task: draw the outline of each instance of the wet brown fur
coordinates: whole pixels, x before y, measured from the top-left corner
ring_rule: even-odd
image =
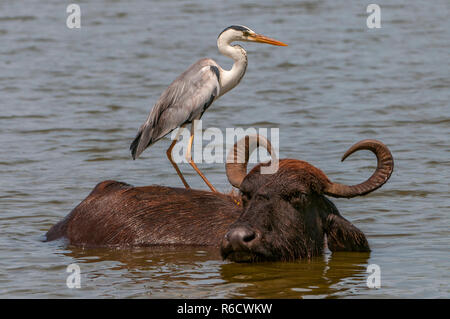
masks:
[[[98,184],[90,194],[65,218],[50,229],[46,236],[49,241],[63,237],[72,245],[96,246],[109,245],[125,245],[138,246],[172,244],[205,245],[217,245],[231,223],[237,219],[241,211],[233,196],[197,190],[187,190],[183,188],[175,188],[159,186],[131,187],[131,185],[114,181],[105,181]]]
[[[243,227],[257,233],[257,239],[255,244],[249,244],[244,250],[247,259],[251,256],[251,261],[268,260],[293,260],[301,258],[309,258],[323,253],[326,235],[329,249],[333,251],[370,251],[369,246],[364,234],[341,215],[333,203],[323,195],[324,188],[330,181],[322,171],[306,162],[293,159],[284,159],[279,161],[279,168],[276,173],[269,175],[260,174],[261,167],[270,163],[255,166],[241,183],[240,188],[242,199],[243,212],[237,221],[230,226],[230,230]],[[224,238],[222,244],[222,255],[236,261],[243,258],[241,250],[237,253]]]
[[[340,215],[334,204],[323,195],[324,187],[329,181],[325,174],[317,168],[305,162],[293,159],[285,159],[279,161],[279,169],[274,175],[260,175],[261,164],[252,169],[242,183],[240,195],[214,193],[206,191],[157,186],[134,187],[128,184],[114,181],[105,181],[98,184],[90,194],[61,221],[52,227],[46,234],[48,241],[64,238],[72,245],[94,246],[117,245],[123,246],[174,245],[197,245],[220,246],[225,235],[231,228],[243,223],[266,233],[264,249],[260,255],[256,249],[254,254],[262,259],[287,260],[314,256],[322,253],[326,235],[330,250],[369,251],[369,246],[363,233]],[[271,232],[263,228],[270,224]],[[291,195],[298,198],[292,199]]]

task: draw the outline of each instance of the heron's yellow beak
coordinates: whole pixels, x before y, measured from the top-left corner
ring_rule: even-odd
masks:
[[[248,37],[249,40],[252,41],[256,42],[265,43],[278,46],[286,46],[288,45],[282,42],[265,36],[260,34],[250,34]]]

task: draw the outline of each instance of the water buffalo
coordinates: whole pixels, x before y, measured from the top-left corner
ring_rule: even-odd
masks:
[[[326,242],[330,251],[369,251],[369,246],[364,234],[341,215],[335,206],[325,195],[350,198],[367,194],[382,186],[389,178],[393,170],[393,157],[385,144],[375,140],[363,140],[352,146],[344,155],[342,160],[358,150],[369,150],[376,154],[378,164],[375,173],[363,183],[351,186],[331,182],[322,171],[306,162],[294,159],[281,159],[278,163],[278,170],[272,174],[262,174],[262,170],[270,165],[271,161],[257,165],[247,174],[248,157],[256,147],[263,146],[271,153],[270,143],[263,137],[254,135],[246,137],[235,145],[228,157],[226,167],[227,177],[231,184],[239,189],[239,194],[224,194],[198,190],[156,186],[134,187],[125,183],[114,181],[105,181],[98,184],[90,194],[61,221],[52,227],[46,234],[47,241],[63,238],[71,245],[92,246],[206,245],[220,247],[222,257],[231,261],[244,262],[275,260],[292,260],[311,257],[322,253]],[[272,161],[277,159],[272,155]]]

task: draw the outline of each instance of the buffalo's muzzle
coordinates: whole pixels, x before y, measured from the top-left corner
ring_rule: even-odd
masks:
[[[251,261],[253,257],[252,248],[258,244],[260,240],[260,235],[248,227],[240,226],[239,227],[235,227],[228,231],[228,232],[224,237],[222,241],[221,250],[222,256],[223,258],[239,262]]]

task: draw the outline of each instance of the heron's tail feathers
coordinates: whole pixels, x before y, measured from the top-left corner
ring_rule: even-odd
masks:
[[[140,128],[135,138],[131,144],[130,146],[130,150],[132,155],[133,160],[137,158],[146,148],[152,144],[152,130],[151,125],[147,122],[140,127]]]

